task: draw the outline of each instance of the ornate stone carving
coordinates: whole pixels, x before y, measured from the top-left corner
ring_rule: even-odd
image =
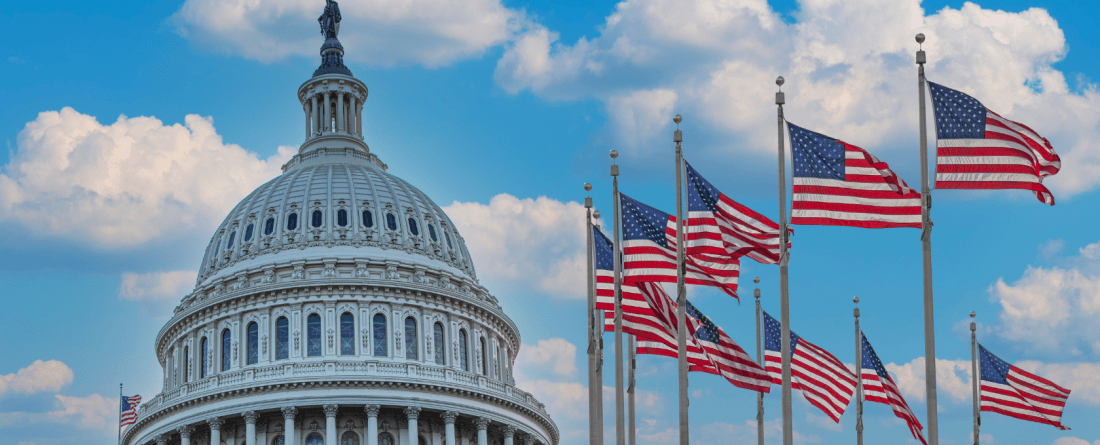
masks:
[[[440,280],[439,281],[439,286],[445,289],[449,290],[453,290],[456,288],[455,287],[451,282],[450,278],[446,276],[441,276]]]
[[[369,330],[365,327],[361,329],[362,342],[362,346],[366,351],[370,351],[370,343]]]
[[[269,335],[265,334],[261,336],[261,354],[267,354],[267,344],[268,336]]]
[[[528,434],[524,437],[523,441],[524,445],[534,445],[534,443],[535,439],[533,435],[529,434]]]
[[[293,420],[297,413],[297,408],[293,406],[286,406],[281,408],[281,412],[286,420]]]
[[[215,431],[219,431],[223,425],[223,420],[217,417],[213,417],[206,420],[209,426],[210,430]]]
[[[238,341],[234,340],[232,344],[232,358],[233,360],[237,360],[238,354]]]
[[[394,330],[395,348],[396,352],[401,350],[402,340],[402,328],[395,323]]]
[[[169,438],[166,434],[160,434],[155,437],[154,440],[157,444],[158,445],[167,445]]]
[[[426,272],[421,269],[417,269],[414,274],[414,282],[424,284],[430,283],[430,280],[426,278]]]
[[[393,280],[400,279],[400,275],[397,270],[397,265],[387,265],[386,272],[386,279]]]
[[[177,427],[177,431],[181,438],[182,439],[189,439],[193,431],[192,427],[185,426]]]
[[[299,348],[300,340],[300,330],[295,329],[294,334],[293,333],[294,339],[294,349],[296,352]]]
[[[329,348],[333,348],[334,344],[334,328],[330,327],[329,327],[327,331],[328,337],[328,346]]]
[[[242,412],[242,416],[245,420],[246,424],[255,424],[258,418],[259,418],[258,414],[254,411],[250,411]]]
[[[264,275],[261,279],[261,283],[273,283],[275,280],[275,274],[274,269],[268,269],[264,271]]]
[[[335,417],[338,412],[338,404],[327,404],[322,406],[326,417]]]
[[[487,430],[490,423],[490,419],[486,417],[478,417],[475,422],[478,431]]]
[[[512,438],[517,430],[517,429],[514,425],[508,424],[503,427],[502,431],[505,438]]]
[[[293,271],[292,277],[291,278],[296,280],[300,280],[304,278],[304,265],[295,265]]]
[[[237,278],[237,281],[235,285],[235,289],[241,289],[248,288],[249,286],[249,282],[247,277],[245,276],[241,276]]]
[[[406,415],[409,420],[414,420],[418,419],[419,414],[421,411],[421,406],[416,406],[411,405],[406,407],[404,411]]]
[[[454,411],[445,411],[441,416],[445,423],[446,424],[454,424],[458,417],[458,413]]]
[[[373,405],[365,405],[364,410],[365,414],[369,417],[377,417],[379,413],[380,409],[380,405],[375,404]]]
[[[367,269],[367,265],[362,263],[358,263],[356,267],[355,276],[358,278],[367,278],[369,274]]]
[[[335,263],[329,263],[325,265],[323,273],[323,278],[335,278],[336,274]]]

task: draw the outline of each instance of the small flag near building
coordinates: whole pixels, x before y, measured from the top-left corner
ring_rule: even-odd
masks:
[[[980,392],[980,410],[998,413],[1019,419],[1052,425],[1062,430],[1070,430],[1060,422],[1070,391],[1050,381],[1011,365],[997,357],[979,344],[979,361],[981,381]]]
[[[851,400],[856,386],[856,376],[833,355],[798,336],[791,329],[790,333],[791,353],[791,388],[802,392],[806,400],[823,411],[837,423]],[[782,384],[781,323],[763,311],[765,342],[765,368],[775,384]]]
[[[136,395],[129,398],[125,396],[121,397],[120,416],[120,428],[123,427],[134,424],[136,421],[138,407],[141,401],[141,395]]]

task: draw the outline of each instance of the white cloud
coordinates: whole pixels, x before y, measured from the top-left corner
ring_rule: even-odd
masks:
[[[105,397],[98,394],[93,394],[86,397],[72,397],[56,395],[58,402],[58,409],[47,413],[48,418],[53,421],[59,423],[74,425],[81,429],[102,430],[109,431],[117,426],[113,421],[117,421],[118,405],[114,398]]]
[[[740,424],[735,424],[724,422],[715,422],[698,426],[692,428],[691,439],[693,444],[706,444],[757,443],[757,421],[753,420],[746,420]],[[782,418],[775,418],[764,422],[765,443],[774,443],[781,440],[782,434]],[[647,444],[663,444],[674,443],[676,440],[662,440],[670,437],[674,439],[678,437],[676,429],[670,429],[662,432],[644,436],[639,435],[640,443]],[[806,435],[794,430],[793,440],[795,444],[815,444],[823,442],[821,437],[814,434]]]
[[[521,351],[516,360],[516,372],[525,375],[538,375],[548,369],[555,376],[566,378],[573,377],[577,374],[576,357],[577,346],[561,338],[552,338],[545,340],[539,340],[536,345],[523,345]]]
[[[119,293],[120,298],[132,301],[169,300],[178,300],[192,289],[197,275],[196,271],[170,271],[168,272],[155,272],[144,274],[126,273],[122,275]]]
[[[1013,364],[1013,365],[1047,379],[1063,387],[1071,390],[1070,400],[1100,407],[1100,363],[1058,363],[1046,364],[1036,361],[1022,361]]]
[[[558,298],[577,299],[586,298],[584,271],[586,265],[584,208],[577,202],[563,202],[544,197],[520,199],[507,194],[501,194],[492,198],[489,204],[455,202],[444,209],[464,236],[472,257],[477,265],[480,278],[502,294],[529,294],[532,289]]]
[[[1061,437],[1054,441],[1051,445],[1100,445],[1100,440],[1091,443],[1086,440],[1074,437]]]
[[[225,144],[216,132],[211,119],[193,115],[186,116],[184,124],[166,125],[154,117],[120,118],[110,125],[99,124],[95,118],[66,107],[59,111],[42,112],[19,133],[17,151],[0,173],[0,219],[18,222],[39,235],[64,237],[103,248],[125,248],[199,228],[205,230],[215,226],[246,192],[279,174],[281,165],[293,154],[293,148],[281,147],[278,155],[264,160],[234,144]]]
[[[470,0],[459,2],[443,0],[372,0],[359,2],[345,2],[341,9],[340,39],[350,61],[374,65],[419,64],[433,67],[476,56],[512,38],[526,23],[523,12],[507,8],[498,0]],[[323,12],[324,2],[306,0],[187,0],[172,19],[179,34],[193,42],[220,52],[238,55],[263,62],[271,62],[293,56],[317,56],[322,40],[316,18]]]
[[[1095,322],[1100,313],[1100,275],[1087,274],[1079,269],[1047,268],[1029,266],[1020,279],[1010,285],[999,279],[990,288],[991,300],[1000,304],[1002,308],[999,325],[993,328],[998,335],[1008,340],[1029,346],[1034,350],[1064,350],[1075,356],[1090,351],[1094,354],[1100,354],[1100,328]],[[1082,248],[1082,254],[1087,256],[1086,250]]]
[[[62,362],[55,360],[42,361],[37,359],[30,365],[19,370],[15,373],[0,376],[0,396],[6,393],[29,394],[44,392],[55,392],[72,383],[74,375],[72,370]]]
[[[1051,239],[1039,245],[1038,249],[1041,256],[1045,259],[1050,259],[1055,257],[1061,252],[1065,245],[1065,241],[1061,239]]]
[[[913,177],[916,161],[908,150],[917,131],[913,35],[920,31],[927,35],[928,78],[970,93],[1002,115],[1027,124],[1049,138],[1064,160],[1062,173],[1046,181],[1061,200],[1100,186],[1100,153],[1091,147],[1100,136],[1100,90],[1087,82],[1074,93],[1062,73],[1052,67],[1068,53],[1063,31],[1046,10],[1035,8],[1016,13],[984,9],[972,2],[926,15],[918,0],[882,1],[805,0],[799,3],[798,23],[785,24],[764,0],[627,0],[619,3],[593,38],[582,37],[574,43],[560,42],[557,32],[533,25],[507,46],[494,74],[497,84],[512,94],[526,89],[552,101],[592,97],[603,102],[608,115],[607,145],[624,148],[622,162],[642,166],[653,160],[645,147],[667,140],[662,137],[643,137],[632,132],[631,107],[623,108],[622,99],[661,90],[666,95],[645,103],[653,117],[645,120],[645,131],[668,136],[673,126],[667,114],[683,113],[692,152],[724,163],[775,162],[771,157],[744,157],[746,153],[771,154],[775,145],[775,115],[771,110],[775,76],[786,76],[787,117],[795,122],[867,148]]]

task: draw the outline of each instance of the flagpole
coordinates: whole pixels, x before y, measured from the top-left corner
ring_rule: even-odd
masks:
[[[930,195],[927,150],[927,128],[925,102],[925,77],[924,66],[927,57],[921,48],[915,56],[918,67],[920,145],[920,159],[922,190],[922,229],[923,289],[926,383],[927,417],[929,445],[938,445],[938,434],[935,355],[931,247],[931,226],[930,215],[931,199]],[[916,34],[916,40],[920,45],[925,39],[924,34]]]
[[[863,425],[862,421],[863,407],[862,359],[862,341],[861,330],[859,322],[860,312],[859,307],[854,307],[853,312],[855,323],[855,348],[856,352],[855,371],[857,379],[856,392],[855,398],[856,402],[856,414],[857,418],[856,423],[857,441],[857,445],[863,445]],[[853,298],[854,304],[858,305],[860,300],[858,296]]]
[[[682,133],[678,127],[683,118],[678,113],[673,120],[677,126],[674,134],[676,165],[676,213],[677,221],[676,226],[677,246],[677,297],[678,349],[679,405],[679,429],[680,445],[689,445],[689,431],[688,371],[686,345],[687,330],[686,325],[686,306],[685,263],[684,246],[686,238],[683,234],[683,211],[682,182],[683,162],[681,145],[682,139]]]
[[[118,403],[119,412],[118,431],[118,444],[121,445],[121,419],[122,411],[121,402],[123,395],[123,385],[124,384],[120,383],[120,389]]]
[[[978,387],[978,382],[979,378],[978,371],[976,332],[976,323],[973,321],[976,314],[973,310],[970,314],[972,320],[970,324],[972,351],[972,370],[973,410],[974,445],[979,445],[980,421],[980,397]]]
[[[611,150],[610,155],[613,161],[611,168],[611,174],[613,178],[614,232],[614,281],[615,315],[615,374],[616,394],[615,398],[616,420],[616,445],[625,445],[624,398],[623,363],[623,346],[621,294],[621,254],[620,227],[621,223],[620,216],[620,202],[617,181],[619,173],[618,165],[614,163],[618,155],[617,150]]]
[[[598,385],[595,379],[596,364],[595,303],[594,281],[593,277],[594,269],[594,240],[592,216],[592,198],[589,196],[585,198],[584,205],[586,209],[586,225],[587,267],[586,272],[587,278],[588,302],[587,319],[589,344],[588,349],[589,406],[590,434],[590,444],[597,444],[597,436],[598,432],[597,425],[598,421],[596,405]],[[585,192],[590,192],[592,188],[591,183],[584,183]]]
[[[764,367],[762,352],[761,325],[761,293],[758,285],[760,281],[760,277],[755,277],[753,281],[757,286],[754,290],[756,312],[755,316],[756,328],[756,358],[760,366]],[[757,421],[758,445],[764,445],[764,405],[763,403],[764,393],[757,391]]]
[[[596,394],[596,414],[598,435],[596,444],[602,445],[604,441],[603,389],[603,357],[604,349],[603,338],[604,320],[605,320],[603,311],[595,311],[594,316],[594,326],[596,326],[596,345],[597,349],[595,378]],[[594,210],[592,215],[594,220],[598,222],[601,215],[599,210]],[[594,223],[594,228],[599,229],[601,225]],[[593,282],[592,291],[595,295],[595,283]]]
[[[784,124],[783,106],[785,102],[785,95],[781,90],[784,80],[780,75],[775,82],[781,89],[776,94],[778,133],[778,181],[780,232],[780,297],[781,309],[782,393],[783,445],[793,445],[792,405],[791,398],[791,360],[788,285],[788,264],[789,260],[787,248],[788,226],[786,210]]]
[[[636,357],[636,339],[634,335],[630,335],[628,345],[629,376],[628,383],[628,405],[629,411],[628,426],[628,445],[635,445],[635,437],[636,433],[635,422],[635,379]]]

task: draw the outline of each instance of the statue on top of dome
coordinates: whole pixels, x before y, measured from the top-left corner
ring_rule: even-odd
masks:
[[[326,0],[327,2],[324,10],[322,14],[318,19],[322,33],[326,38],[336,38],[339,30],[339,24],[341,20],[341,16],[339,10],[338,3],[333,0]]]

